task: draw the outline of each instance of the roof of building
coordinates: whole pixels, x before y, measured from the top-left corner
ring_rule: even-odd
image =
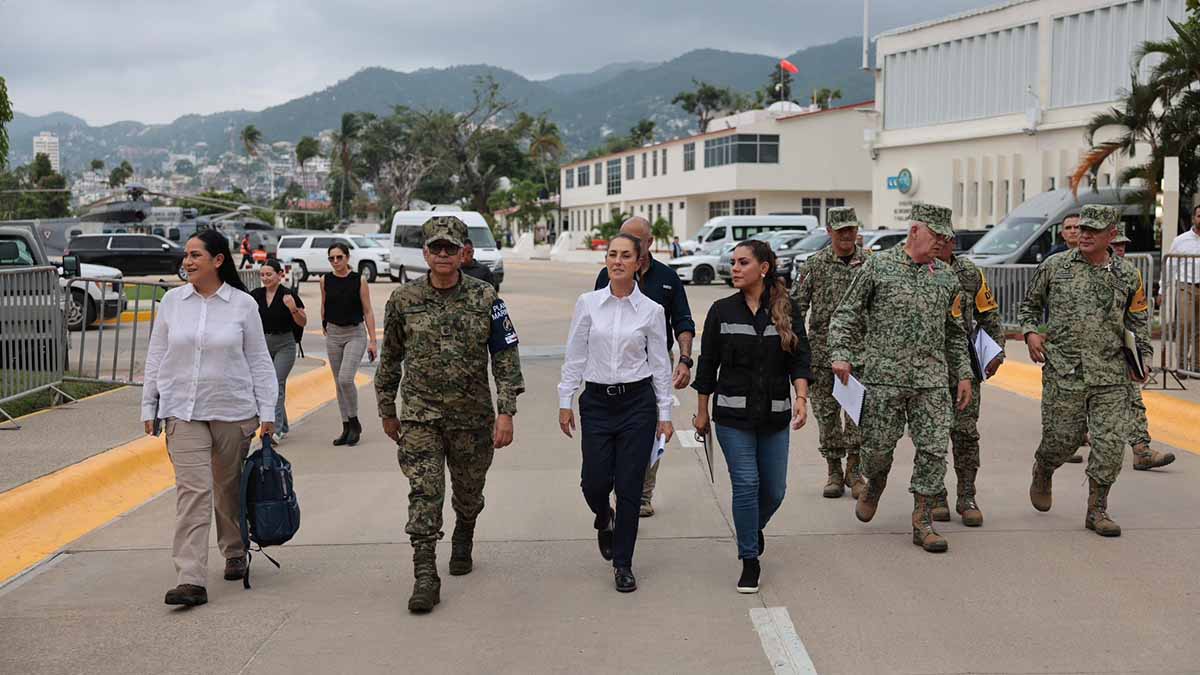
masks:
[[[878,34],[872,39],[877,40],[881,38],[912,32],[941,24],[948,23],[975,16],[1000,11],[1010,7],[1028,3],[1037,0],[1010,0],[999,4],[964,11],[939,18],[896,28]]]

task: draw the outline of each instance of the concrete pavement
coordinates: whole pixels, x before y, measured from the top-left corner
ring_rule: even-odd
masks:
[[[635,560],[640,589],[630,596],[614,593],[608,564],[600,559],[578,484],[579,444],[562,437],[554,424],[559,358],[539,356],[562,344],[575,295],[590,286],[595,270],[513,264],[504,291],[526,350],[524,368],[529,392],[521,397],[514,446],[498,452],[486,491],[488,506],[480,519],[475,572],[463,578],[445,573],[448,543],[439,547],[444,599],[431,616],[411,616],[404,607],[411,585],[411,551],[403,531],[407,484],[373,414],[373,389],[361,389],[367,436],[356,449],[329,446],[338,426],[336,406],[327,406],[298,424],[281,449],[295,467],[304,523],[295,541],[271,552],[285,567],[278,571],[260,557],[254,563],[253,591],[220,579],[219,554],[212,553],[208,606],[181,612],[160,604],[174,577],[169,555],[174,495],[166,494],[70,545],[49,565],[0,590],[0,672],[214,672],[520,672],[768,673],[773,670],[750,610],[784,607],[798,639],[786,655],[807,657],[819,673],[1106,672],[1197,672],[1200,661],[1200,600],[1194,583],[1194,562],[1200,553],[1198,456],[1181,450],[1175,465],[1149,474],[1125,469],[1112,494],[1110,511],[1125,530],[1121,539],[1104,540],[1082,528],[1086,490],[1081,467],[1067,464],[1056,476],[1054,510],[1041,515],[1028,504],[1029,465],[1039,432],[1037,401],[991,386],[984,387],[983,456],[979,498],[987,520],[981,530],[940,523],[952,549],[941,557],[924,553],[909,541],[911,445],[904,441],[876,520],[864,525],[853,519],[851,499],[821,499],[825,465],[817,453],[815,423],[792,435],[788,498],[769,527],[762,593],[744,597],[733,590],[739,569],[730,524],[728,478],[718,452],[716,484],[710,484],[698,451],[673,440],[660,475],[655,518],[644,519]],[[698,318],[726,288],[688,289]],[[696,397],[689,390],[678,393],[677,428],[688,428]]]

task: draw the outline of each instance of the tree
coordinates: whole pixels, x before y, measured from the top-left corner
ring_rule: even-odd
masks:
[[[679,92],[672,100],[672,104],[677,104],[686,112],[696,116],[700,133],[706,132],[709,124],[716,114],[731,107],[734,100],[734,93],[728,87],[720,87],[704,82],[693,80],[695,91]]]
[[[341,170],[342,175],[352,179],[352,160],[355,146],[363,127],[362,118],[358,114],[346,112],[342,114],[340,128],[333,133],[333,146],[334,158]],[[347,184],[351,180],[340,180],[338,215],[340,219],[345,217],[344,203]]]
[[[100,159],[92,159],[89,164],[91,171],[96,172],[100,172],[104,167],[104,161]]]
[[[632,214],[613,209],[609,220],[599,224],[594,231],[594,236],[600,240],[609,241],[619,233],[621,227],[624,223]]]
[[[767,83],[761,91],[762,95],[761,99],[768,104],[780,101],[792,101],[792,78],[791,73],[780,67],[776,67],[771,70]]]
[[[109,187],[116,188],[123,185],[133,176],[134,172],[133,168],[128,161],[122,161],[120,165],[111,170],[108,182]]]
[[[635,147],[641,147],[649,143],[653,142],[655,130],[655,122],[644,118],[640,120],[630,129],[629,136],[630,143]]]
[[[9,149],[9,138],[6,125],[13,120],[14,115],[7,89],[5,78],[0,75],[0,170],[4,169],[7,165],[7,160]]]
[[[47,154],[43,153],[37,153],[32,164],[30,166],[30,179],[35,184],[43,178],[53,174],[52,164]]]
[[[655,220],[651,226],[651,233],[656,242],[668,245],[674,235],[674,231],[672,225],[664,218],[660,216]]]
[[[830,108],[833,102],[842,98],[843,96],[841,89],[831,89],[823,87],[815,91],[813,98],[813,103],[817,105],[822,109],[826,109]]]
[[[240,137],[244,150],[249,157],[254,158],[258,156],[259,152],[259,146],[262,140],[262,133],[254,124],[249,124],[242,129]]]
[[[310,136],[304,136],[296,144],[294,151],[302,178],[305,174],[305,167],[306,162],[319,154],[320,150],[319,142],[314,138]]]
[[[557,163],[565,149],[558,126],[547,118],[544,113],[534,120],[529,133],[529,155],[542,171],[543,181],[548,193],[558,191],[552,188],[548,168],[551,164],[556,167],[554,174],[557,183]]]

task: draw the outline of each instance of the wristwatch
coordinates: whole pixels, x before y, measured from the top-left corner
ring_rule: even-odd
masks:
[[[694,367],[694,360],[689,356],[680,356],[678,360],[679,363],[684,365],[690,369]]]

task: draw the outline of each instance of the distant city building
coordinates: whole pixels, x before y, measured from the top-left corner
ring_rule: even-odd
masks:
[[[58,137],[54,134],[49,132],[42,132],[33,138],[33,151],[35,159],[38,153],[47,155],[51,164],[52,169],[56,172],[61,172],[59,141]]]
[[[710,218],[729,215],[767,215],[781,212],[811,214],[823,223],[828,208],[852,205],[864,222],[871,223],[871,161],[861,149],[865,117],[854,109],[873,106],[870,101],[828,110],[817,110],[789,104],[741,113],[711,121],[707,133],[565,164],[561,167],[562,209],[569,231],[590,232],[617,212],[632,213],[652,221],[663,217],[683,240],[692,237]]]

